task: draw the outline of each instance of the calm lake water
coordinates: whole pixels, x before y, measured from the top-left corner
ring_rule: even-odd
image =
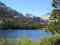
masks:
[[[2,31],[2,30],[0,30],[0,37],[2,37],[4,40],[7,40],[7,43],[8,45],[17,45],[17,44],[20,44],[18,43],[19,39],[23,38],[22,39],[31,39],[32,41],[37,41],[37,42],[40,41],[41,38],[48,37],[52,35],[50,32],[45,32],[40,30],[13,30],[13,31]],[[1,38],[0,39],[1,39]]]
[[[50,32],[46,32],[39,30],[21,30],[9,31],[4,31],[0,30],[0,37],[5,37],[11,39],[9,38],[14,39],[25,38],[23,37],[27,38],[31,38],[33,40],[40,39],[41,38],[48,37],[52,34]]]

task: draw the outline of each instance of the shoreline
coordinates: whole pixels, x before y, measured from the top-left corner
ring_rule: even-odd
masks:
[[[38,28],[40,29],[34,28],[0,28],[0,30],[11,31],[22,30],[31,30],[32,31],[37,30],[35,31],[40,30],[47,32],[46,31],[49,29],[45,28]]]

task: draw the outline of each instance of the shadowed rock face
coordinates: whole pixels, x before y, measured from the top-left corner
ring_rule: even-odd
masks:
[[[57,39],[55,43],[53,44],[56,45],[60,45],[60,39]]]

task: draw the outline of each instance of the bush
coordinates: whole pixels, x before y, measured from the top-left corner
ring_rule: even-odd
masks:
[[[53,35],[51,36],[53,37],[46,38],[41,40],[40,45],[54,45],[58,38],[59,40],[60,38],[60,36],[57,34]]]

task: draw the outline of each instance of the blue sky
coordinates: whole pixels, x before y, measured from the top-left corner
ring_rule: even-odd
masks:
[[[4,3],[8,6],[24,14],[26,13],[30,13],[36,16],[40,16],[44,15],[48,16],[45,14],[51,11],[51,0],[0,0],[0,1]]]

